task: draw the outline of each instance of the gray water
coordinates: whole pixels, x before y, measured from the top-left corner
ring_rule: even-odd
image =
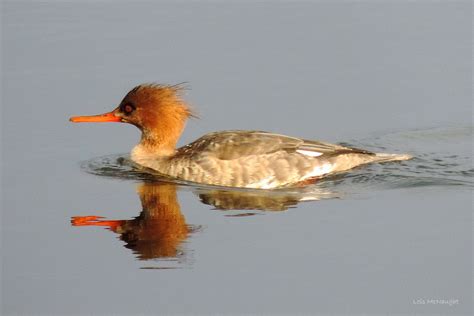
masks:
[[[259,3],[183,2],[73,1],[61,2],[3,1],[2,6],[2,238],[2,315],[133,314],[411,314],[470,315],[472,311],[472,107],[471,2],[263,2]],[[135,127],[121,124],[74,125],[68,122],[68,116],[110,111],[135,84],[154,81],[169,84],[187,81],[190,88],[185,97],[199,112],[201,119],[190,121],[179,144],[184,145],[205,133],[225,129],[261,129],[305,138],[344,143],[376,151],[412,154],[415,158],[407,162],[369,165],[304,188],[270,191],[233,190],[175,182],[145,172],[130,162],[127,153],[140,137]]]

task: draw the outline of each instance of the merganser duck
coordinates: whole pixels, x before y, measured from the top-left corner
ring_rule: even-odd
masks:
[[[176,145],[188,118],[196,115],[181,97],[182,85],[142,84],[129,91],[118,107],[111,112],[92,116],[77,116],[69,118],[71,122],[120,122],[133,124],[142,131],[140,143],[132,149],[131,158],[135,163],[154,170],[164,175],[182,180],[205,184],[232,187],[267,189],[301,185],[311,183],[325,176],[344,171],[369,163],[408,160],[411,156],[403,154],[394,154],[374,153],[366,150],[260,131],[251,131],[235,130],[210,133],[185,146],[176,149]]]

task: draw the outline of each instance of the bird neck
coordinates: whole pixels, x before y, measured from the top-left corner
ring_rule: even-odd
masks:
[[[184,122],[181,124],[177,124],[165,126],[159,126],[151,131],[146,129],[142,130],[142,134],[140,142],[136,145],[132,151],[132,160],[139,162],[143,160],[153,159],[172,156],[176,151],[176,145],[183,130],[185,125]]]

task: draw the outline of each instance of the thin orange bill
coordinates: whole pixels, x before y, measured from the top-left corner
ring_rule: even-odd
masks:
[[[99,114],[101,115],[85,116],[75,116],[70,118],[69,120],[76,123],[83,122],[121,122],[121,118],[116,116],[113,112],[108,112],[110,113]]]

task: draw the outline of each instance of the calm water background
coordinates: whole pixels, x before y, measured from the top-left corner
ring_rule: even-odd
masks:
[[[258,3],[182,2],[55,2],[5,1],[2,8],[2,314],[116,314],[299,313],[322,314],[379,313],[472,314],[472,110],[471,1],[446,1]],[[140,137],[135,127],[118,124],[74,125],[67,122],[70,115],[101,113],[112,109],[134,84],[154,81],[164,83],[190,82],[186,99],[197,108],[202,119],[190,122],[179,144],[186,143],[207,132],[224,129],[260,129],[313,139],[340,141],[372,149],[413,154],[418,158],[401,164],[375,165],[315,186],[335,198],[301,203],[284,212],[251,211],[251,217],[248,210],[222,211],[201,202],[194,187],[178,186],[177,198],[186,223],[195,229],[180,246],[176,258],[143,260],[112,232],[100,227],[74,227],[69,223],[72,216],[95,215],[113,219],[133,219],[143,210],[135,189],[142,181],[139,175],[124,180],[119,164],[110,166],[118,175],[104,178],[101,156],[127,152]],[[426,303],[431,299],[453,300],[453,305]]]

